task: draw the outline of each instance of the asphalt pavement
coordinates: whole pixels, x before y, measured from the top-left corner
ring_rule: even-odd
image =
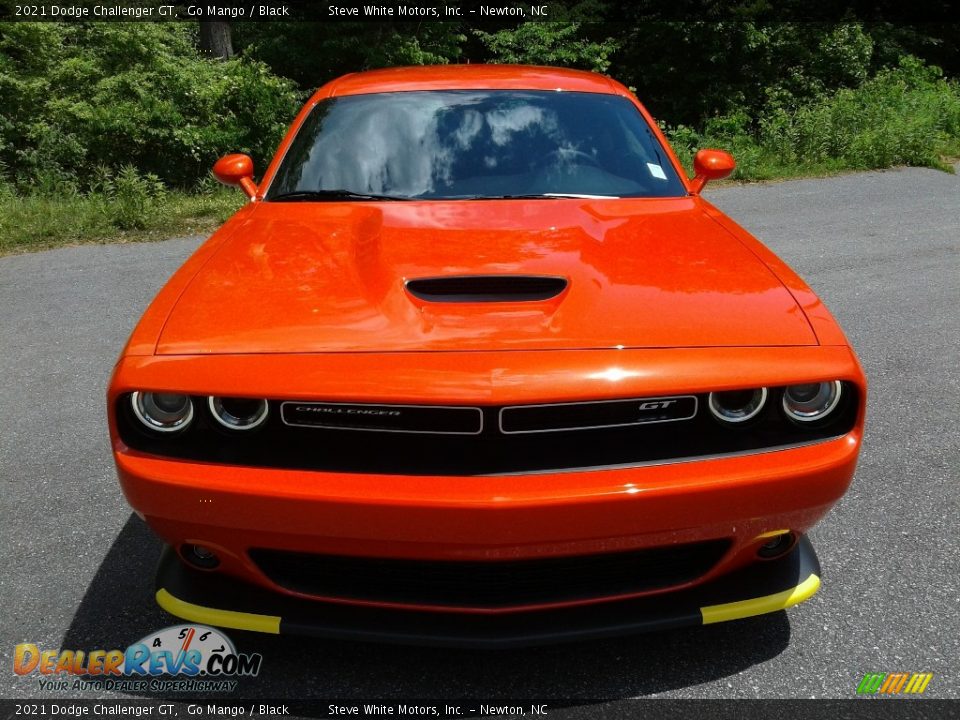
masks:
[[[707,197],[772,248],[808,281],[834,312],[861,357],[870,382],[867,434],[857,474],[848,495],[811,534],[823,567],[823,587],[812,600],[786,612],[708,627],[517,651],[472,651],[395,647],[230,633],[241,651],[264,654],[262,674],[240,684],[241,697],[550,698],[576,703],[644,696],[683,698],[851,698],[864,672],[933,672],[926,697],[960,698],[960,424],[960,176],[927,169],[899,169],[828,178],[708,189]],[[186,238],[156,243],[75,247],[0,259],[0,669],[0,697],[90,697],[89,693],[40,690],[36,677],[22,678],[10,672],[14,644],[30,641],[46,649],[119,649],[174,621],[153,603],[153,571],[161,545],[130,510],[119,492],[107,442],[104,391],[112,365],[134,323],[156,291],[202,239]]]

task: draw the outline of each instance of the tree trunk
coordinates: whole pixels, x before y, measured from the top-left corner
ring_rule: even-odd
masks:
[[[228,59],[233,55],[232,38],[230,24],[226,21],[199,21],[200,35],[200,50],[208,56],[220,59]]]

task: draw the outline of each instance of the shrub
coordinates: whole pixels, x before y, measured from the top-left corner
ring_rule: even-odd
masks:
[[[761,179],[778,175],[824,170],[881,168],[904,164],[950,169],[942,158],[960,152],[960,84],[944,79],[940,70],[909,56],[902,59],[898,67],[885,69],[855,89],[843,89],[790,111],[777,103],[770,105],[753,124],[740,111],[709,119],[701,133],[684,126],[667,129],[667,133],[688,169],[696,149],[709,146],[728,149],[736,156],[738,167],[734,177],[744,179]]]
[[[188,25],[179,23],[103,23],[11,23],[0,26],[0,94],[5,101],[0,108],[0,157],[19,186],[32,190],[75,179],[84,188],[91,182],[92,169],[102,164],[118,172],[125,165],[134,165],[142,175],[152,174],[172,185],[189,187],[206,174],[213,160],[229,151],[248,152],[262,168],[300,103],[292,83],[272,75],[264,64],[242,59],[219,61],[202,58],[195,49]]]
[[[166,194],[166,188],[157,176],[152,174],[141,175],[132,165],[124,165],[115,176],[107,169],[100,169],[91,197],[98,198],[103,205],[105,214],[112,225],[121,230],[134,230],[147,228],[159,213]]]

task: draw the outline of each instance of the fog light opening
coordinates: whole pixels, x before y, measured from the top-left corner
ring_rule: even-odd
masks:
[[[197,568],[205,570],[211,570],[216,568],[220,565],[220,561],[216,553],[206,546],[191,544],[185,544],[181,546],[181,555],[185,561]]]
[[[790,550],[795,543],[795,537],[793,533],[788,532],[767,540],[758,550],[758,556],[762,558],[769,559],[781,556]]]

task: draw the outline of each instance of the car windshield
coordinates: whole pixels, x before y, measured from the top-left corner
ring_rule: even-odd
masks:
[[[628,99],[616,95],[559,91],[476,90],[375,93],[332,98],[319,102],[306,118],[285,155],[270,186],[267,200],[490,199],[508,197],[675,197],[687,194],[684,186],[643,116]]]

